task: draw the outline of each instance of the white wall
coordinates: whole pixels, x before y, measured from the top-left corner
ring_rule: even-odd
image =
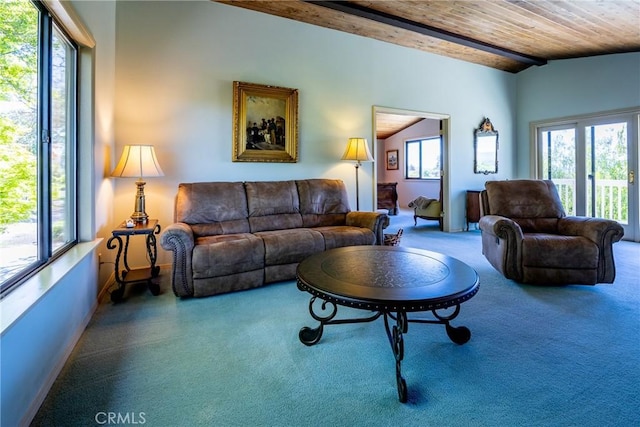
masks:
[[[350,136],[365,136],[372,142],[372,106],[377,105],[451,115],[451,177],[453,229],[462,229],[464,221],[464,190],[481,186],[487,177],[473,174],[473,129],[488,115],[504,136],[500,156],[505,165],[512,165],[515,112],[515,75],[493,69],[214,2],[127,2],[117,3],[116,128],[117,154],[125,143],[147,143],[154,144],[166,177],[146,180],[147,212],[166,226],[173,221],[173,202],[178,183],[195,181],[272,180],[322,177],[339,178],[347,184],[353,209],[355,205],[354,165],[339,160]],[[232,84],[234,80],[299,89],[299,162],[294,164],[236,163],[231,161],[232,133]],[[134,192],[133,179],[116,181],[115,216],[119,220],[131,214]],[[364,164],[360,170],[361,210],[373,210],[373,164]],[[501,176],[509,177],[516,173],[512,166],[501,169]],[[160,263],[170,263],[168,254],[160,253]]]
[[[609,111],[640,106],[640,53],[628,53],[558,61],[551,61],[547,66],[531,68],[518,74],[517,85],[517,120],[518,150],[517,173],[519,177],[526,178],[531,177],[529,152],[530,146],[529,123],[536,121]]]

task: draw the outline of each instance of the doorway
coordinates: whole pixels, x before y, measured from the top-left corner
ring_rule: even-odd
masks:
[[[449,142],[450,116],[445,114],[433,113],[393,108],[373,106],[373,148],[377,159],[381,159],[374,170],[374,205],[377,206],[377,193],[376,188],[378,182],[393,181],[398,183],[399,202],[400,206],[406,208],[409,194],[422,184],[431,185],[431,193],[433,198],[438,197],[442,203],[442,209],[443,231],[450,231],[449,198],[449,188],[450,182],[449,169]],[[439,134],[442,142],[441,148],[440,176],[436,184],[432,178],[431,182],[412,179],[407,179],[405,175],[406,156],[405,147],[405,140],[426,137],[433,137]],[[388,149],[384,144],[387,139],[391,139],[391,135],[397,135],[402,141],[401,146],[396,142],[393,151],[397,150],[397,170],[389,172],[386,167],[386,156]],[[424,120],[428,121],[431,128],[435,128],[431,135],[413,135],[407,138],[402,138],[402,132]],[[393,175],[393,179],[386,178]],[[438,185],[437,190],[432,187]]]
[[[626,239],[638,241],[640,237],[640,229],[638,194],[635,174],[638,169],[638,113],[579,118],[561,123],[537,126],[536,131],[538,154],[538,177],[553,180],[557,187],[567,215],[607,218],[619,222],[624,229]]]

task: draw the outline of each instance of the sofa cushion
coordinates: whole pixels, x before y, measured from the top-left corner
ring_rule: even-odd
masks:
[[[212,182],[210,183],[185,183],[179,184],[174,214],[176,222],[182,222],[192,225],[195,236],[203,236],[230,233],[244,233],[249,232],[248,211],[245,191],[243,182]]]
[[[221,276],[198,279],[194,279],[192,296],[197,297],[209,296],[228,292],[244,290],[258,287],[264,284],[264,271],[262,269],[244,272],[225,276]]]
[[[296,181],[300,200],[300,210],[304,227],[311,227],[335,225],[345,225],[346,214],[350,211],[348,197],[344,183],[340,180],[318,179],[303,180]]]
[[[192,256],[193,279],[199,279],[230,275],[248,271],[263,269],[265,252],[263,241],[252,233],[237,234],[201,237],[196,240]]]
[[[265,265],[268,266],[299,262],[311,255],[325,250],[325,242],[322,234],[315,230],[304,228],[258,232],[254,234],[259,237],[264,241],[265,255]]]
[[[295,181],[279,181],[275,182],[245,182],[247,200],[249,221],[251,232],[297,228],[302,226],[302,220],[299,209],[299,199]]]
[[[597,245],[586,238],[579,236],[568,236],[539,233],[528,233],[524,235],[522,243],[522,258],[524,267],[539,267],[563,269],[597,269],[599,256],[599,251]]]

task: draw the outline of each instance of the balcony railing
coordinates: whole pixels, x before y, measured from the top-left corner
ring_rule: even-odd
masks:
[[[607,218],[626,224],[628,220],[628,189],[626,180],[608,180],[600,179],[596,181],[595,213],[594,217]],[[570,179],[553,179],[564,207],[567,215],[576,215],[576,193],[574,180]],[[590,186],[587,190],[587,215],[590,216],[592,204],[591,191]]]

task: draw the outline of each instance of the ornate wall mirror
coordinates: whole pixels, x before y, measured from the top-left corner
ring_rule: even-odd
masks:
[[[498,142],[498,131],[495,130],[489,118],[485,118],[478,129],[475,130],[474,150],[475,154],[474,163],[474,173],[478,174],[482,173],[483,174],[497,173],[498,169],[498,162],[497,155],[499,143]]]

